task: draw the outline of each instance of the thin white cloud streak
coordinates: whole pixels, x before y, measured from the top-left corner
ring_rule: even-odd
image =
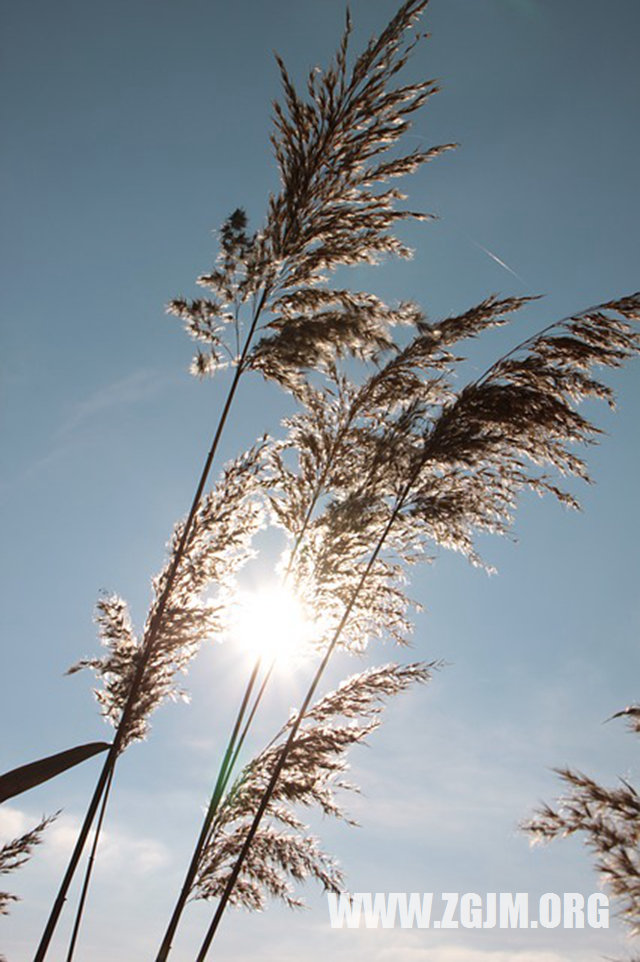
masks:
[[[65,438],[84,424],[118,408],[133,405],[150,399],[162,391],[173,378],[161,377],[154,371],[141,369],[99,389],[75,405],[70,415],[57,430],[56,436],[58,440]]]
[[[84,427],[100,420],[105,415],[113,415],[116,411],[148,401],[157,396],[177,379],[173,376],[161,375],[151,370],[141,369],[99,389],[74,405],[71,411],[54,432],[51,439],[51,448],[34,462],[26,466],[18,476],[0,486],[0,494],[7,494],[12,487],[20,485],[39,475],[66,454],[73,443],[73,436]]]

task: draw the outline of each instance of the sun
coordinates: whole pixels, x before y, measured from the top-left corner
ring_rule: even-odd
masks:
[[[307,615],[299,598],[285,586],[275,585],[240,593],[231,632],[234,641],[253,657],[261,656],[267,661],[275,660],[279,663],[292,664],[309,654],[314,632],[314,621]]]

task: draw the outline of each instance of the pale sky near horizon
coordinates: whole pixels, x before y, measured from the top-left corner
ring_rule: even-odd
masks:
[[[343,25],[343,0],[267,0],[80,3],[28,0],[4,9],[2,130],[5,283],[0,357],[2,545],[1,770],[109,733],[91,696],[90,675],[63,676],[70,663],[97,651],[92,609],[101,589],[123,594],[140,625],[171,527],[188,506],[226,381],[197,383],[186,373],[192,345],[163,307],[172,296],[196,293],[193,278],[209,267],[216,244],[210,233],[238,205],[258,224],[276,180],[268,141],[270,100],[279,93],[273,49],[282,54],[296,80],[332,55]],[[619,773],[639,783],[638,742],[607,716],[640,697],[637,486],[640,392],[638,363],[607,378],[618,392],[618,412],[589,408],[607,436],[586,454],[596,485],[577,490],[585,511],[571,514],[549,501],[526,498],[515,526],[516,542],[483,539],[483,552],[500,572],[492,579],[445,553],[415,573],[411,592],[427,609],[417,619],[413,651],[370,650],[365,663],[438,657],[448,663],[431,684],[394,702],[383,726],[350,760],[364,794],[347,801],[360,829],[312,820],[330,852],[340,857],[351,891],[579,891],[587,894],[599,887],[588,856],[575,841],[532,852],[516,825],[558,790],[552,767],[571,763],[611,783]],[[477,370],[528,333],[569,312],[639,289],[639,72],[637,54],[640,8],[635,0],[432,0],[422,24],[432,36],[417,49],[406,76],[440,78],[443,90],[415,121],[412,144],[459,141],[460,149],[437,160],[406,184],[412,207],[437,213],[439,221],[405,229],[416,258],[353,276],[386,298],[414,298],[432,319],[466,308],[491,293],[546,295],[513,326],[472,347],[469,370]],[[154,717],[151,737],[122,759],[79,955],[90,962],[151,958],[185,868],[220,743],[219,728],[238,692],[242,673],[227,650],[206,648],[186,680],[193,703],[164,706]],[[275,906],[261,916],[230,912],[221,931],[219,958],[366,962],[591,962],[627,949],[620,931],[331,931],[324,897],[308,887],[310,911],[293,915]],[[31,827],[45,811],[65,810],[28,866],[0,883],[23,898],[0,923],[0,949],[10,962],[30,960],[99,763],[93,761],[0,807],[0,840]],[[288,401],[255,379],[238,396],[219,465],[290,409]],[[394,13],[394,0],[354,0],[355,50]],[[189,962],[210,916],[210,908],[192,905],[172,958]],[[263,722],[269,732],[297,700],[304,676],[279,681]],[[331,681],[364,664],[341,658]]]

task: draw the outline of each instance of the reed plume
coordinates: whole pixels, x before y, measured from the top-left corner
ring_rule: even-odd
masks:
[[[280,58],[279,64],[284,91],[284,105],[274,104],[275,130],[272,140],[281,178],[281,190],[270,198],[265,227],[249,237],[244,212],[236,211],[216,270],[197,279],[214,297],[174,300],[170,309],[184,321],[188,332],[200,345],[191,367],[195,374],[215,373],[232,355],[232,334],[239,342],[241,322],[238,305],[258,296],[261,310],[271,318],[256,329],[257,343],[246,357],[247,366],[280,383],[297,397],[309,395],[309,370],[331,376],[337,360],[347,355],[369,361],[393,345],[392,328],[412,322],[418,309],[405,302],[391,308],[375,295],[327,286],[328,275],[340,266],[377,262],[384,253],[408,257],[412,252],[391,233],[396,222],[425,215],[396,208],[404,196],[396,189],[380,189],[388,180],[409,174],[453,145],[449,144],[388,159],[387,153],[409,128],[412,116],[438,88],[432,81],[393,87],[395,77],[405,64],[415,43],[405,38],[427,3],[406,2],[380,37],[373,39],[350,70],[347,61],[351,23],[349,15],[338,53],[328,70],[310,73],[306,98],[299,97]],[[198,856],[198,846],[159,958],[166,958],[173,926],[183,906]],[[328,481],[320,476],[297,534],[299,540]]]
[[[372,295],[328,288],[322,281],[339,266],[375,262],[381,254],[393,253],[406,258],[411,252],[390,232],[396,222],[423,215],[394,206],[404,196],[394,189],[375,194],[372,189],[388,180],[409,174],[453,144],[414,152],[389,160],[383,158],[409,128],[412,116],[437,89],[433,81],[390,88],[390,83],[405,63],[414,45],[403,38],[427,3],[410,0],[402,8],[379,38],[372,40],[349,73],[347,64],[350,17],[335,62],[319,76],[312,72],[308,84],[309,102],[300,100],[279,57],[286,106],[274,105],[276,134],[272,138],[282,183],[280,192],[269,199],[267,222],[261,231],[248,235],[246,214],[237,208],[220,231],[221,251],[215,268],[197,281],[216,296],[192,300],[176,298],[168,310],[183,320],[187,332],[201,345],[191,367],[197,375],[213,373],[228,364],[239,365],[237,346],[243,333],[241,307],[261,296],[258,315],[271,314],[270,320],[256,327],[257,341],[242,363],[302,393],[309,390],[304,371],[331,370],[340,356],[373,357],[392,344],[391,328],[415,320],[417,307],[404,303],[392,309]],[[229,580],[228,564],[238,564],[222,553],[225,539],[245,539],[257,530],[254,493],[259,446],[229,467],[218,489],[196,511],[155,643],[154,656],[147,661],[144,675],[150,690],[137,692],[138,704],[127,719],[133,733],[120,742],[144,735],[147,714],[165,697],[175,695],[168,679],[185,668],[198,639],[221,631],[216,606],[194,606],[193,600],[206,584],[223,589]],[[111,652],[103,659],[86,659],[73,668],[92,667],[106,683],[98,698],[109,720],[117,722],[125,705],[141,642],[133,634],[125,603],[115,596],[98,603],[99,635]],[[158,599],[167,588],[170,564],[153,586]],[[184,529],[179,525],[171,546],[170,559],[174,557]],[[143,639],[156,612],[152,606]]]
[[[266,437],[227,465],[218,483],[206,494],[201,494],[187,521],[179,523],[175,529],[166,566],[153,583],[155,598],[141,640],[134,635],[126,602],[116,595],[99,600],[97,608],[97,620],[102,641],[109,652],[101,658],[83,660],[70,669],[70,673],[86,668],[92,669],[103,683],[95,692],[104,716],[117,728],[111,763],[103,768],[103,780],[94,794],[95,810],[101,798],[102,805],[72,931],[68,962],[72,960],[95,861],[98,841],[108,802],[116,757],[133,741],[146,737],[151,712],[166,699],[187,698],[186,693],[176,685],[176,674],[186,672],[189,663],[205,637],[225,632],[227,610],[237,572],[252,557],[251,540],[263,523],[259,495]],[[61,904],[59,892],[58,905],[46,931],[37,957],[44,957]],[[153,631],[153,646],[147,643]]]
[[[141,639],[134,639],[126,616],[109,626],[104,624],[123,604],[114,598],[99,609],[100,626],[111,652],[103,659],[84,660],[104,678],[100,701],[108,717],[117,720],[116,734],[35,960],[43,962],[66,893],[117,756],[131,739],[144,734],[148,712],[164,697],[174,695],[173,674],[186,666],[194,647],[189,641],[172,646],[180,619],[166,626],[167,610],[211,466],[241,375],[250,368],[296,392],[309,369],[320,369],[345,354],[369,358],[390,342],[390,328],[406,319],[406,307],[392,308],[374,296],[333,289],[324,284],[327,274],[344,265],[374,262],[384,253],[408,256],[410,252],[391,232],[396,222],[423,215],[396,208],[403,195],[395,188],[376,191],[376,186],[414,171],[451,145],[389,158],[387,153],[408,129],[412,116],[437,89],[433,82],[393,87],[393,80],[412,50],[404,37],[427,3],[410,0],[348,70],[347,53],[351,25],[349,16],[336,60],[323,74],[308,77],[308,102],[299,99],[280,60],[285,105],[275,105],[274,149],[281,177],[281,190],[270,198],[264,229],[248,234],[246,214],[238,207],[224,224],[220,236],[220,254],[212,271],[197,279],[212,295],[198,299],[176,298],[169,306],[199,345],[191,370],[200,376],[230,365],[235,373],[191,509]],[[199,631],[211,629],[210,611],[187,615],[187,635],[199,618]]]
[[[41,844],[44,831],[55,819],[58,813],[44,818],[32,829],[0,847],[0,875],[5,875],[14,872],[27,862],[31,856],[34,848]],[[9,914],[9,905],[19,900],[17,896],[0,890],[0,916]]]
[[[147,660],[128,719],[128,726],[120,745],[121,752],[132,740],[144,738],[147,733],[150,713],[167,698],[174,699],[187,696],[176,684],[176,675],[184,673],[204,638],[223,634],[227,628],[227,610],[238,572],[253,555],[251,541],[264,522],[259,495],[264,468],[263,455],[266,443],[264,439],[227,465],[218,483],[203,498],[193,521],[180,568],[173,580],[153,653]],[[95,695],[106,718],[117,727],[124,710],[142,651],[141,640],[134,633],[127,603],[114,595],[100,599],[97,606],[97,621],[102,642],[109,652],[101,658],[83,660],[71,668],[70,673],[89,667],[103,683]],[[153,582],[156,604],[166,591],[171,560]],[[184,522],[176,526],[169,548],[169,560],[173,557],[182,537]],[[142,637],[156,614],[152,606]]]
[[[276,149],[284,189],[271,204],[267,228],[255,244],[284,265],[280,292],[275,289],[268,302],[274,316],[247,362],[294,391],[302,410],[289,421],[289,436],[272,455],[271,511],[294,543],[304,531],[293,565],[285,562],[306,605],[322,613],[331,643],[362,650],[369,638],[387,635],[404,642],[410,629],[409,601],[404,592],[405,568],[436,544],[462,552],[475,564],[484,564],[473,543],[476,532],[507,533],[521,489],[551,494],[575,507],[574,495],[559,486],[557,475],[587,476],[585,463],[570,450],[575,442],[591,443],[599,432],[571,406],[587,395],[611,401],[609,389],[589,375],[593,365],[617,366],[637,350],[637,337],[625,320],[637,316],[637,296],[610,302],[558,322],[508,355],[461,392],[454,389],[453,376],[459,359],[451,349],[459,341],[477,336],[529,302],[532,298],[489,298],[459,316],[429,325],[415,305],[402,304],[391,314],[370,296],[319,287],[336,256],[373,261],[384,249],[407,254],[400,246],[358,248],[356,235],[343,245],[339,231],[350,229],[363,206],[346,210],[344,198],[326,213],[326,191],[307,192],[319,167],[308,143],[323,126],[315,118],[331,105],[335,90],[356,89],[386,42],[398,53],[403,33],[425,6],[405,3],[379,41],[373,41],[348,78],[346,61],[349,21],[335,65],[319,80],[312,74],[305,99],[296,92],[282,64],[287,110],[276,108]],[[375,309],[377,319],[414,327],[411,343],[399,348],[381,327],[365,352],[343,326],[345,310],[359,323],[370,323]],[[345,346],[364,361],[374,361],[379,369],[360,387],[351,383],[336,365],[336,352],[313,338],[323,325],[325,332],[338,325],[338,360]],[[409,168],[356,164],[342,168],[352,199],[372,172],[392,176]],[[307,360],[326,377],[324,387],[312,386],[304,373]],[[362,116],[349,130],[361,145],[368,128]],[[327,185],[333,190],[343,172],[334,167]],[[337,128],[329,108],[327,143]],[[419,93],[424,100],[436,88],[426,83]],[[292,238],[304,242],[293,255],[288,245]],[[320,516],[312,520],[314,507],[325,498]],[[382,114],[366,108],[369,122]],[[553,473],[535,470],[544,463]]]
[[[520,492],[525,489],[551,494],[568,506],[577,507],[577,499],[560,484],[561,477],[574,476],[589,481],[586,463],[572,449],[575,444],[593,444],[601,431],[575,408],[585,398],[598,398],[613,406],[613,391],[595,376],[594,367],[617,368],[640,351],[640,336],[632,323],[640,319],[640,293],[592,307],[549,325],[498,360],[477,380],[454,392],[449,375],[461,358],[450,354],[447,347],[461,337],[472,337],[489,324],[503,323],[506,316],[523,306],[527,299],[499,301],[493,297],[462,315],[431,327],[421,320],[413,341],[397,356],[404,355],[398,368],[407,378],[401,401],[373,432],[386,456],[372,470],[369,456],[357,472],[344,474],[344,482],[318,521],[323,536],[306,540],[301,556],[313,554],[313,563],[302,567],[299,585],[312,584],[311,595],[324,613],[334,614],[320,663],[258,803],[197,958],[203,962],[237,883],[241,883],[243,868],[286,766],[315,690],[336,647],[353,644],[352,625],[361,632],[390,613],[391,634],[398,623],[398,607],[387,603],[390,589],[405,609],[407,601],[398,582],[402,576],[402,561],[415,560],[416,552],[434,544],[463,553],[473,564],[485,566],[474,543],[476,533],[508,534]],[[433,378],[428,375],[433,363],[437,366],[437,390],[446,392],[440,403],[429,403]],[[312,450],[322,450],[309,430],[296,435]],[[300,464],[304,471],[314,459],[301,455]],[[279,512],[279,519],[286,524],[287,513]],[[376,390],[366,395],[375,404]],[[330,599],[339,599],[332,613]]]
[[[629,322],[638,318],[640,301],[637,295],[593,308],[551,325],[492,366],[481,379],[455,391],[455,374],[462,357],[451,352],[458,342],[504,322],[531,299],[489,299],[463,314],[431,325],[417,319],[415,336],[358,387],[336,372],[324,388],[304,391],[305,410],[288,420],[288,436],[274,452],[271,505],[275,521],[293,540],[322,477],[328,499],[321,514],[310,523],[292,570],[297,592],[332,632],[349,600],[354,597],[349,622],[341,631],[340,646],[362,650],[368,638],[388,636],[404,644],[411,627],[407,614],[412,604],[404,593],[405,567],[441,546],[455,550],[483,566],[474,544],[475,532],[508,533],[519,492],[524,488],[552,494],[570,507],[578,505],[573,495],[559,486],[561,477],[574,474],[588,481],[586,464],[572,449],[575,444],[595,442],[600,430],[576,411],[575,402],[590,396],[614,404],[611,390],[592,376],[592,367],[617,367],[639,350],[638,336]],[[382,551],[356,597],[353,592],[408,478],[412,479]],[[551,471],[536,470],[545,463]]]
[[[339,267],[378,263],[384,254],[410,258],[412,251],[393,234],[394,226],[408,219],[425,219],[426,214],[397,207],[406,196],[396,188],[386,188],[387,181],[408,175],[455,145],[447,144],[394,156],[393,151],[411,126],[413,116],[439,88],[434,81],[394,86],[396,74],[404,67],[420,35],[410,43],[406,36],[429,0],[408,0],[379,37],[373,39],[349,70],[347,54],[352,25],[349,13],[336,59],[327,69],[310,71],[305,98],[298,95],[281,58],[277,57],[284,93],[284,103],[275,102],[272,143],[280,176],[280,190],[269,198],[265,226],[249,236],[245,212],[236,210],[223,230],[221,255],[215,270],[198,278],[198,283],[213,293],[207,298],[173,300],[169,309],[184,321],[187,332],[200,344],[192,364],[194,374],[212,374],[232,358],[242,322],[240,307],[261,295],[261,316],[270,315],[257,326],[257,338],[246,358],[246,366],[294,391],[306,383],[305,372],[323,370],[345,355],[369,359],[392,343],[392,329],[411,320],[415,308],[405,302],[391,307],[373,294],[328,286],[326,281]]]
[[[531,818],[522,824],[522,828],[530,837],[532,844],[546,843],[555,839],[579,835],[593,856],[596,870],[619,906],[618,915],[628,927],[631,937],[640,936],[640,794],[628,780],[621,778],[619,786],[610,788],[581,772],[569,767],[553,769],[567,788],[565,792],[553,805],[544,804],[537,809]],[[637,734],[640,730],[640,706],[633,705],[615,714],[613,718],[626,717],[631,731]]]
[[[385,700],[409,688],[412,684],[428,682],[435,664],[414,663],[404,666],[393,664],[368,669],[342,682],[337,689],[324,695],[307,713],[267,809],[265,821],[256,836],[242,876],[233,890],[232,904],[255,910],[263,909],[268,898],[277,898],[293,909],[305,905],[291,885],[313,877],[326,891],[339,892],[343,886],[343,876],[335,861],[321,851],[317,839],[307,834],[307,828],[296,813],[296,807],[315,808],[325,814],[354,824],[342,807],[337,794],[358,789],[344,777],[348,770],[346,755],[352,747],[363,742],[378,727]],[[282,743],[296,719],[293,715],[266,749],[256,756],[242,771],[219,808],[203,853],[194,886],[194,897],[204,899],[219,898],[222,894],[254,813],[282,750]]]

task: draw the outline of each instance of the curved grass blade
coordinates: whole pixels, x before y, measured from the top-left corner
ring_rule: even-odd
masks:
[[[10,798],[23,793],[77,765],[89,758],[110,749],[110,743],[102,742],[92,742],[66,750],[14,769],[0,776],[0,803]]]

